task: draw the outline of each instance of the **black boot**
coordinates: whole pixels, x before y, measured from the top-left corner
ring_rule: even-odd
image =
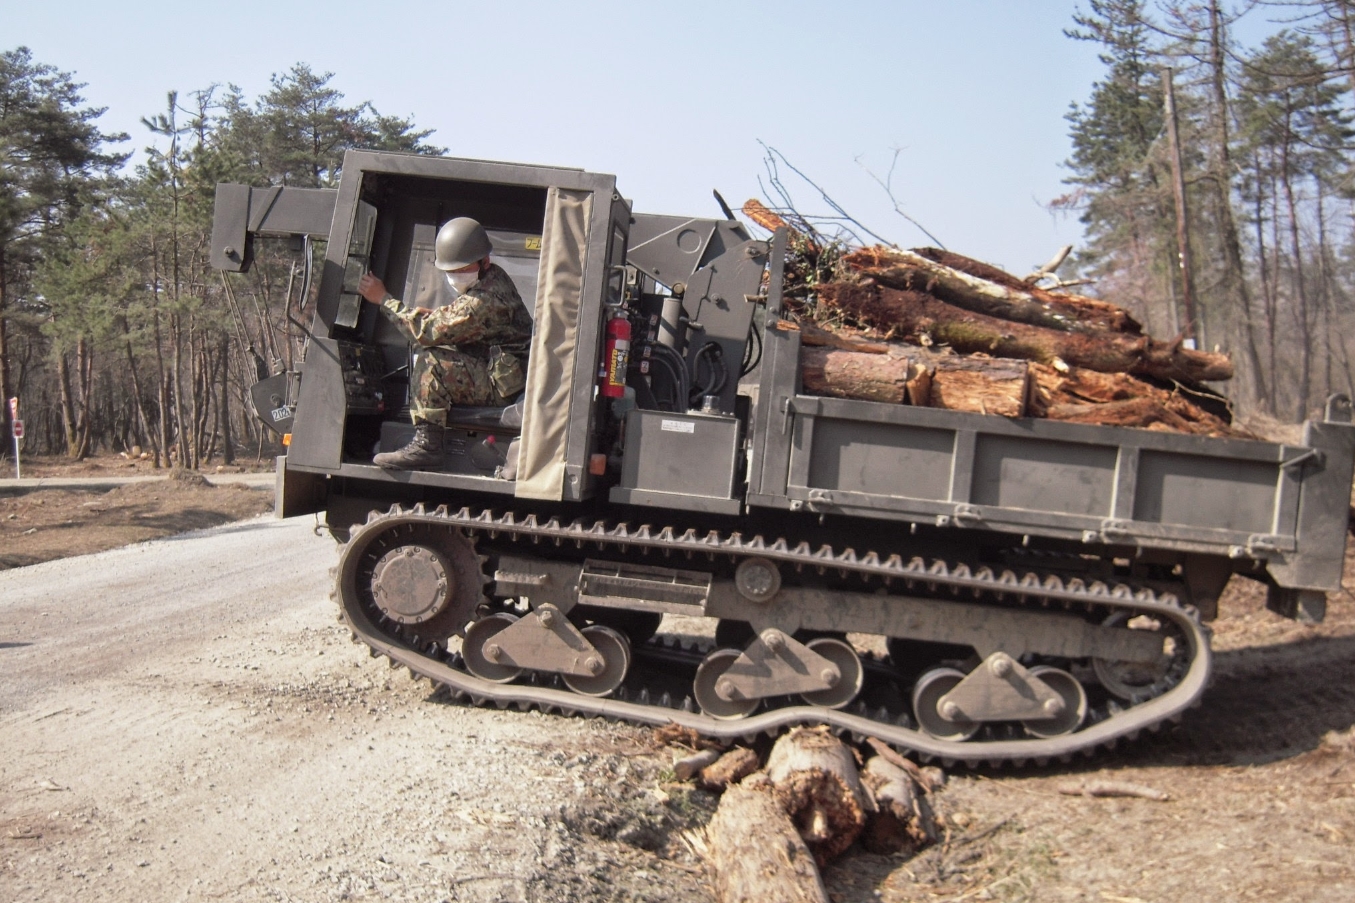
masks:
[[[408,444],[393,452],[381,453],[374,456],[373,463],[382,468],[406,470],[420,469],[437,470],[442,467],[444,459],[444,435],[442,426],[423,421],[415,421],[415,435]]]

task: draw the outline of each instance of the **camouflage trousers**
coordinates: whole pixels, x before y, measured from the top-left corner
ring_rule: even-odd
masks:
[[[497,393],[490,378],[488,364],[484,361],[453,348],[434,347],[421,349],[416,356],[411,384],[411,413],[415,422],[422,420],[439,425],[446,425],[449,405],[476,405],[483,406],[506,403]]]

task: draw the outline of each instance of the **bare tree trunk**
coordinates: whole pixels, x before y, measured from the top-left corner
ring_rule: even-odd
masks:
[[[1312,345],[1310,310],[1303,270],[1303,261],[1295,196],[1293,186],[1293,175],[1290,169],[1289,140],[1287,136],[1282,149],[1282,178],[1288,214],[1289,235],[1293,260],[1293,278],[1297,304],[1297,316],[1299,328],[1299,383],[1296,415],[1298,420],[1303,420],[1307,415],[1311,391]],[[1286,121],[1286,136],[1290,134],[1290,122],[1287,114]]]
[[[1226,86],[1225,26],[1219,0],[1210,0],[1210,70],[1215,112],[1211,159],[1211,177],[1213,205],[1221,234],[1224,270],[1221,293],[1234,313],[1233,318],[1248,367],[1257,376],[1249,387],[1251,399],[1254,403],[1262,400],[1266,393],[1261,376],[1261,363],[1239,235],[1232,207],[1232,165],[1229,133],[1230,107]]]
[[[75,416],[69,368],[65,352],[57,350],[56,359],[62,423],[67,456],[78,460],[75,420]]]
[[[227,466],[235,464],[235,459],[230,419],[231,417],[229,402],[229,336],[222,334],[219,364],[220,374],[220,394],[218,406],[218,414],[222,439],[223,461]]]
[[[86,338],[82,336],[77,343],[77,357],[78,393],[76,399],[76,412],[77,456],[80,460],[89,455],[91,448],[93,385],[93,353]]]
[[[0,246],[0,429],[0,436],[6,437],[10,436],[10,419],[9,400],[14,394],[11,387],[10,376],[9,346],[6,328],[7,294],[7,260],[4,247]]]
[[[1272,305],[1268,315],[1269,319],[1270,361],[1272,377],[1272,410],[1278,415],[1280,408],[1280,381],[1277,361],[1280,341],[1278,332],[1280,299],[1279,295],[1281,275],[1282,253],[1280,198],[1280,185],[1278,175],[1272,175],[1271,208],[1272,283],[1271,294]]]
[[[1259,274],[1262,296],[1262,307],[1267,335],[1267,347],[1269,365],[1265,375],[1270,385],[1261,379],[1261,362],[1257,360],[1259,399],[1271,415],[1275,414],[1274,382],[1277,378],[1274,356],[1274,296],[1271,290],[1265,234],[1264,197],[1262,189],[1263,182],[1260,156],[1258,151],[1252,159],[1256,175],[1255,226]]]
[[[1334,373],[1332,297],[1331,271],[1328,266],[1329,262],[1325,218],[1324,190],[1321,178],[1315,178],[1318,238],[1318,273],[1319,279],[1318,294],[1319,312],[1323,342],[1323,386],[1321,395],[1325,398],[1334,391]]]
[[[1158,342],[1149,337],[1118,332],[1065,332],[996,318],[955,307],[928,294],[880,286],[849,283],[829,283],[818,287],[820,300],[880,329],[894,329],[904,336],[928,336],[933,343],[946,344],[961,354],[979,352],[1000,357],[1052,362],[1056,357],[1071,365],[1107,372],[1124,372],[1189,382],[1225,380],[1233,376],[1232,362],[1224,355],[1183,348],[1177,343]]]
[[[135,410],[143,433],[146,437],[146,441],[151,445],[156,459],[158,461],[160,453],[155,432],[151,428],[144,407],[141,381],[130,341],[125,341],[125,348],[133,390]]]

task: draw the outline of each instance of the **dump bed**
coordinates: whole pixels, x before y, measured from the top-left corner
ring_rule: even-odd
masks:
[[[1305,423],[1302,445],[1295,445],[1021,419],[799,394],[799,332],[768,329],[748,498],[749,505],[908,522],[946,528],[971,528],[1141,550],[1157,549],[1249,560],[1264,568],[1279,587],[1331,591],[1340,587],[1355,446],[1350,400],[1340,395],[1329,401],[1324,420]]]

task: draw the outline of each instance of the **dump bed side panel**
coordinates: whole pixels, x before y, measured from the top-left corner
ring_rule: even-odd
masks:
[[[783,435],[785,454],[764,451],[762,482],[750,493],[749,504],[1077,540],[1091,544],[1163,549],[1266,561],[1281,586],[1338,587],[1355,432],[1347,423],[1311,423],[1303,446],[1020,419],[791,394],[768,412],[769,445]],[[784,487],[773,476],[773,469],[784,466]]]

